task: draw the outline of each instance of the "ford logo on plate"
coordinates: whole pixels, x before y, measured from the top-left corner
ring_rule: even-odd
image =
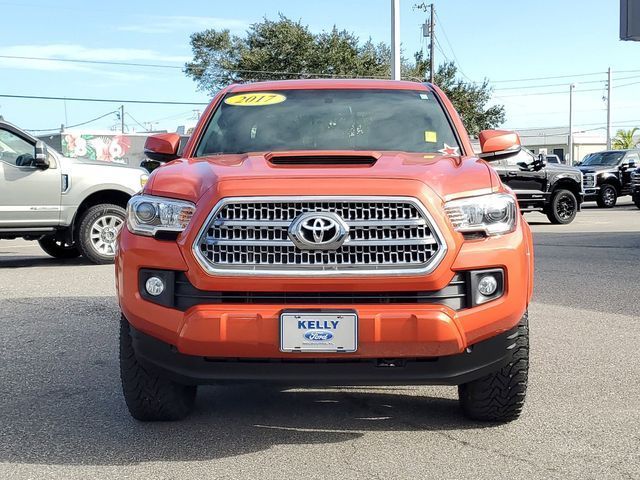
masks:
[[[304,338],[310,341],[326,341],[331,340],[334,336],[332,332],[321,330],[312,330],[308,331],[304,334]]]

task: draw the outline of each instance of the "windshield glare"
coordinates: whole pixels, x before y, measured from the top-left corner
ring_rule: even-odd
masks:
[[[597,153],[590,154],[590,156],[583,161],[582,165],[587,166],[598,166],[602,165],[611,166],[616,165],[624,156],[626,152],[601,152]]]
[[[242,94],[230,93],[218,107],[207,127],[196,150],[196,156],[216,154],[300,150],[381,150],[416,152],[437,152],[447,148],[447,153],[459,154],[459,144],[441,106],[432,93],[425,91],[379,90],[288,90],[273,92],[251,92]]]

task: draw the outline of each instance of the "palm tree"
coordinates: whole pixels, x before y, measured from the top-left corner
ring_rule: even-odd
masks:
[[[618,150],[629,149],[635,148],[639,142],[634,139],[634,134],[640,129],[634,128],[630,130],[618,130],[612,144],[613,148]]]

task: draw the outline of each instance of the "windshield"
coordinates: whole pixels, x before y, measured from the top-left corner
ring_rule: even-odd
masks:
[[[216,110],[203,135],[196,150],[196,156],[216,154],[297,150],[385,150],[415,152],[439,152],[459,155],[459,144],[441,106],[432,93],[425,91],[379,90],[289,90],[274,92],[252,92],[244,94],[229,94]]]
[[[584,166],[602,166],[600,165],[612,166],[616,165],[624,156],[626,152],[600,152],[591,154],[586,158],[583,161],[581,165]]]

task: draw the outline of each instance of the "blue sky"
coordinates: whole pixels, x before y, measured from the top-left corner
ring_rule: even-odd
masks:
[[[614,68],[613,125],[640,126],[640,42],[619,42],[618,0],[496,1],[449,0],[437,2],[439,48],[436,52],[437,62],[455,58],[465,75],[472,80],[489,79],[495,88],[493,101],[507,106],[506,128],[568,125],[568,93],[540,95],[549,92],[568,92],[568,84],[575,81],[574,120],[578,130],[603,127],[606,117],[603,99],[606,74],[577,76]],[[275,18],[279,12],[309,25],[313,31],[330,29],[334,24],[376,41],[390,40],[390,0],[258,1],[169,1],[137,2],[114,0],[93,5],[82,1],[0,0],[2,28],[0,55],[152,63],[179,67],[190,58],[189,33],[207,28],[229,28],[239,35],[262,17]],[[0,94],[207,102],[209,97],[178,69],[159,69],[0,58]],[[83,122],[118,108],[120,104],[0,98],[0,115],[27,129],[46,129]],[[152,122],[155,128],[170,128],[193,121],[195,106],[125,105],[129,127],[140,129],[133,119],[141,123]],[[426,15],[412,8],[416,0],[401,0],[401,40],[406,56],[424,47],[419,27]],[[96,128],[109,128],[117,122],[113,114],[89,125]],[[567,75],[575,77],[523,82],[504,82],[508,80]]]

